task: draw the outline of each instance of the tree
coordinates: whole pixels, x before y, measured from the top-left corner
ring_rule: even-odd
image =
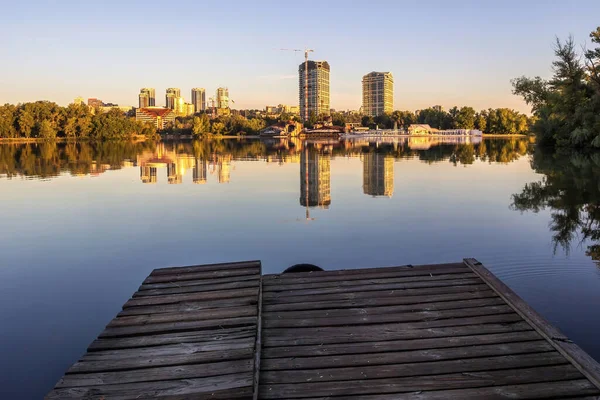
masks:
[[[17,111],[15,106],[8,104],[3,105],[5,106],[0,106],[0,138],[14,138],[17,134],[15,127],[15,120]]]
[[[486,132],[486,126],[487,114],[485,110],[476,114],[475,121],[475,128],[481,131],[482,132]]]
[[[24,109],[20,109],[18,118],[19,134],[25,138],[29,138],[36,123],[32,114],[28,111]]]
[[[215,134],[219,135],[223,134],[224,131],[226,127],[224,123],[220,122],[215,122],[212,124],[211,131]]]
[[[532,108],[535,118],[532,128],[537,137],[539,145],[562,147],[570,146],[575,147],[600,147],[600,89],[598,75],[598,67],[600,59],[600,47],[584,52],[585,62],[581,61],[581,56],[577,53],[574,39],[570,36],[566,41],[556,40],[555,49],[555,60],[552,64],[553,70],[553,78],[546,81],[538,77],[532,78],[521,77],[513,80],[513,93],[521,96]],[[590,34],[593,44],[600,45],[600,27]]]
[[[192,131],[194,135],[200,135],[204,133],[208,133],[210,130],[210,121],[207,115],[206,114],[202,114],[199,116],[195,116],[193,119],[193,124]]]
[[[46,119],[46,120],[41,121],[38,125],[37,129],[39,137],[45,139],[55,139],[56,137],[57,132],[56,131],[52,125],[51,121]]]
[[[475,129],[475,120],[476,114],[475,110],[471,107],[463,107],[456,113],[455,120],[455,124],[456,128],[463,129]]]
[[[361,124],[364,128],[365,127],[373,128],[375,124],[374,119],[370,116],[365,115],[365,116],[362,117]]]

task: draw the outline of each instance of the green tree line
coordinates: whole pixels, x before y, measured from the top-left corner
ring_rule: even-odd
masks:
[[[267,126],[267,120],[260,118],[248,118],[238,115],[219,116],[213,119],[203,112],[192,116],[177,117],[173,124],[170,124],[164,131],[164,133],[184,134],[192,134],[196,136],[225,135],[255,135]],[[278,122],[276,121],[269,121],[272,123]]]
[[[139,123],[133,118],[126,115],[116,108],[104,113],[91,109],[85,105],[70,104],[66,107],[62,107],[53,102],[43,101],[15,105],[7,104],[0,106],[0,138],[28,138],[53,139],[59,138],[78,139],[93,139],[97,140],[114,139],[130,139],[137,136],[152,137],[156,135],[156,129],[153,125]]]
[[[477,129],[489,134],[528,134],[532,120],[524,114],[508,108],[488,109],[477,112],[474,108],[465,106],[460,108],[456,106],[447,111],[437,105],[416,112],[398,110],[375,117],[365,116],[347,116],[341,113],[332,113],[333,124],[341,126],[348,122],[359,122],[364,126],[373,128],[377,127],[384,129],[402,128],[407,129],[410,124],[427,124],[434,128],[443,130],[448,129]]]
[[[552,64],[553,70],[553,77],[548,80],[539,77],[532,78],[522,77],[512,80],[514,94],[522,96],[531,107],[536,118],[533,129],[540,145],[555,147],[600,147],[600,26],[590,34],[592,44],[597,47],[590,50],[578,51],[573,37],[569,37],[565,42],[557,38],[555,46],[555,60]]]

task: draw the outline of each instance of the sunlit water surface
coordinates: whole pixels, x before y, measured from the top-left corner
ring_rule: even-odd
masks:
[[[424,139],[378,143],[358,142],[238,141],[150,144],[105,143],[96,145],[80,144],[0,145],[0,325],[0,399],[41,398],[80,355],[155,267],[260,259],[265,273],[277,273],[296,263],[307,262],[331,269],[451,262],[475,256],[537,310],[593,356],[600,360],[599,322],[600,270],[594,261],[600,253],[595,244],[600,168],[599,158],[593,156],[562,158],[535,153],[527,140],[488,140],[472,143],[443,143]]]

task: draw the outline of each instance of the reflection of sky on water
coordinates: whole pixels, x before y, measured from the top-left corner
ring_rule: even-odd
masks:
[[[568,257],[560,251],[554,256],[548,224],[550,212],[522,213],[510,210],[511,195],[520,192],[525,184],[542,178],[531,169],[530,156],[524,155],[509,163],[484,162],[479,158],[480,144],[463,154],[459,148],[445,152],[433,147],[430,154],[417,153],[398,158],[402,145],[386,150],[374,145],[348,155],[331,145],[311,146],[254,158],[249,155],[203,154],[174,149],[175,153],[192,159],[176,171],[181,184],[169,184],[167,167],[155,160],[156,184],[144,184],[142,160],[134,159],[120,170],[107,169],[96,176],[63,174],[50,180],[0,179],[2,197],[0,241],[0,340],[2,391],[28,390],[31,398],[40,397],[80,355],[152,269],[167,266],[254,259],[262,259],[265,273],[279,272],[293,264],[306,261],[330,269],[457,261],[465,257],[478,258],[543,314],[599,359],[600,349],[594,333],[600,326],[595,317],[600,299],[600,272],[582,248],[574,247]],[[302,151],[307,151],[308,189],[329,191],[315,194],[314,201],[328,204],[314,204],[309,191],[310,220],[306,219],[307,206],[303,202]],[[225,185],[217,166],[227,157],[228,181]],[[193,184],[201,175],[206,184]]]

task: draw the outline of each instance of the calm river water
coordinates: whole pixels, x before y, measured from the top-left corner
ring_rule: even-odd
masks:
[[[440,142],[430,139],[373,142],[213,141],[189,143],[140,143],[0,145],[0,399],[40,399],[82,353],[153,268],[260,258],[266,273],[280,272],[295,263],[308,262],[330,269],[450,262],[475,256],[543,315],[599,361],[600,270],[595,261],[600,259],[600,155],[557,155],[541,153],[523,139],[486,139],[477,143]]]

